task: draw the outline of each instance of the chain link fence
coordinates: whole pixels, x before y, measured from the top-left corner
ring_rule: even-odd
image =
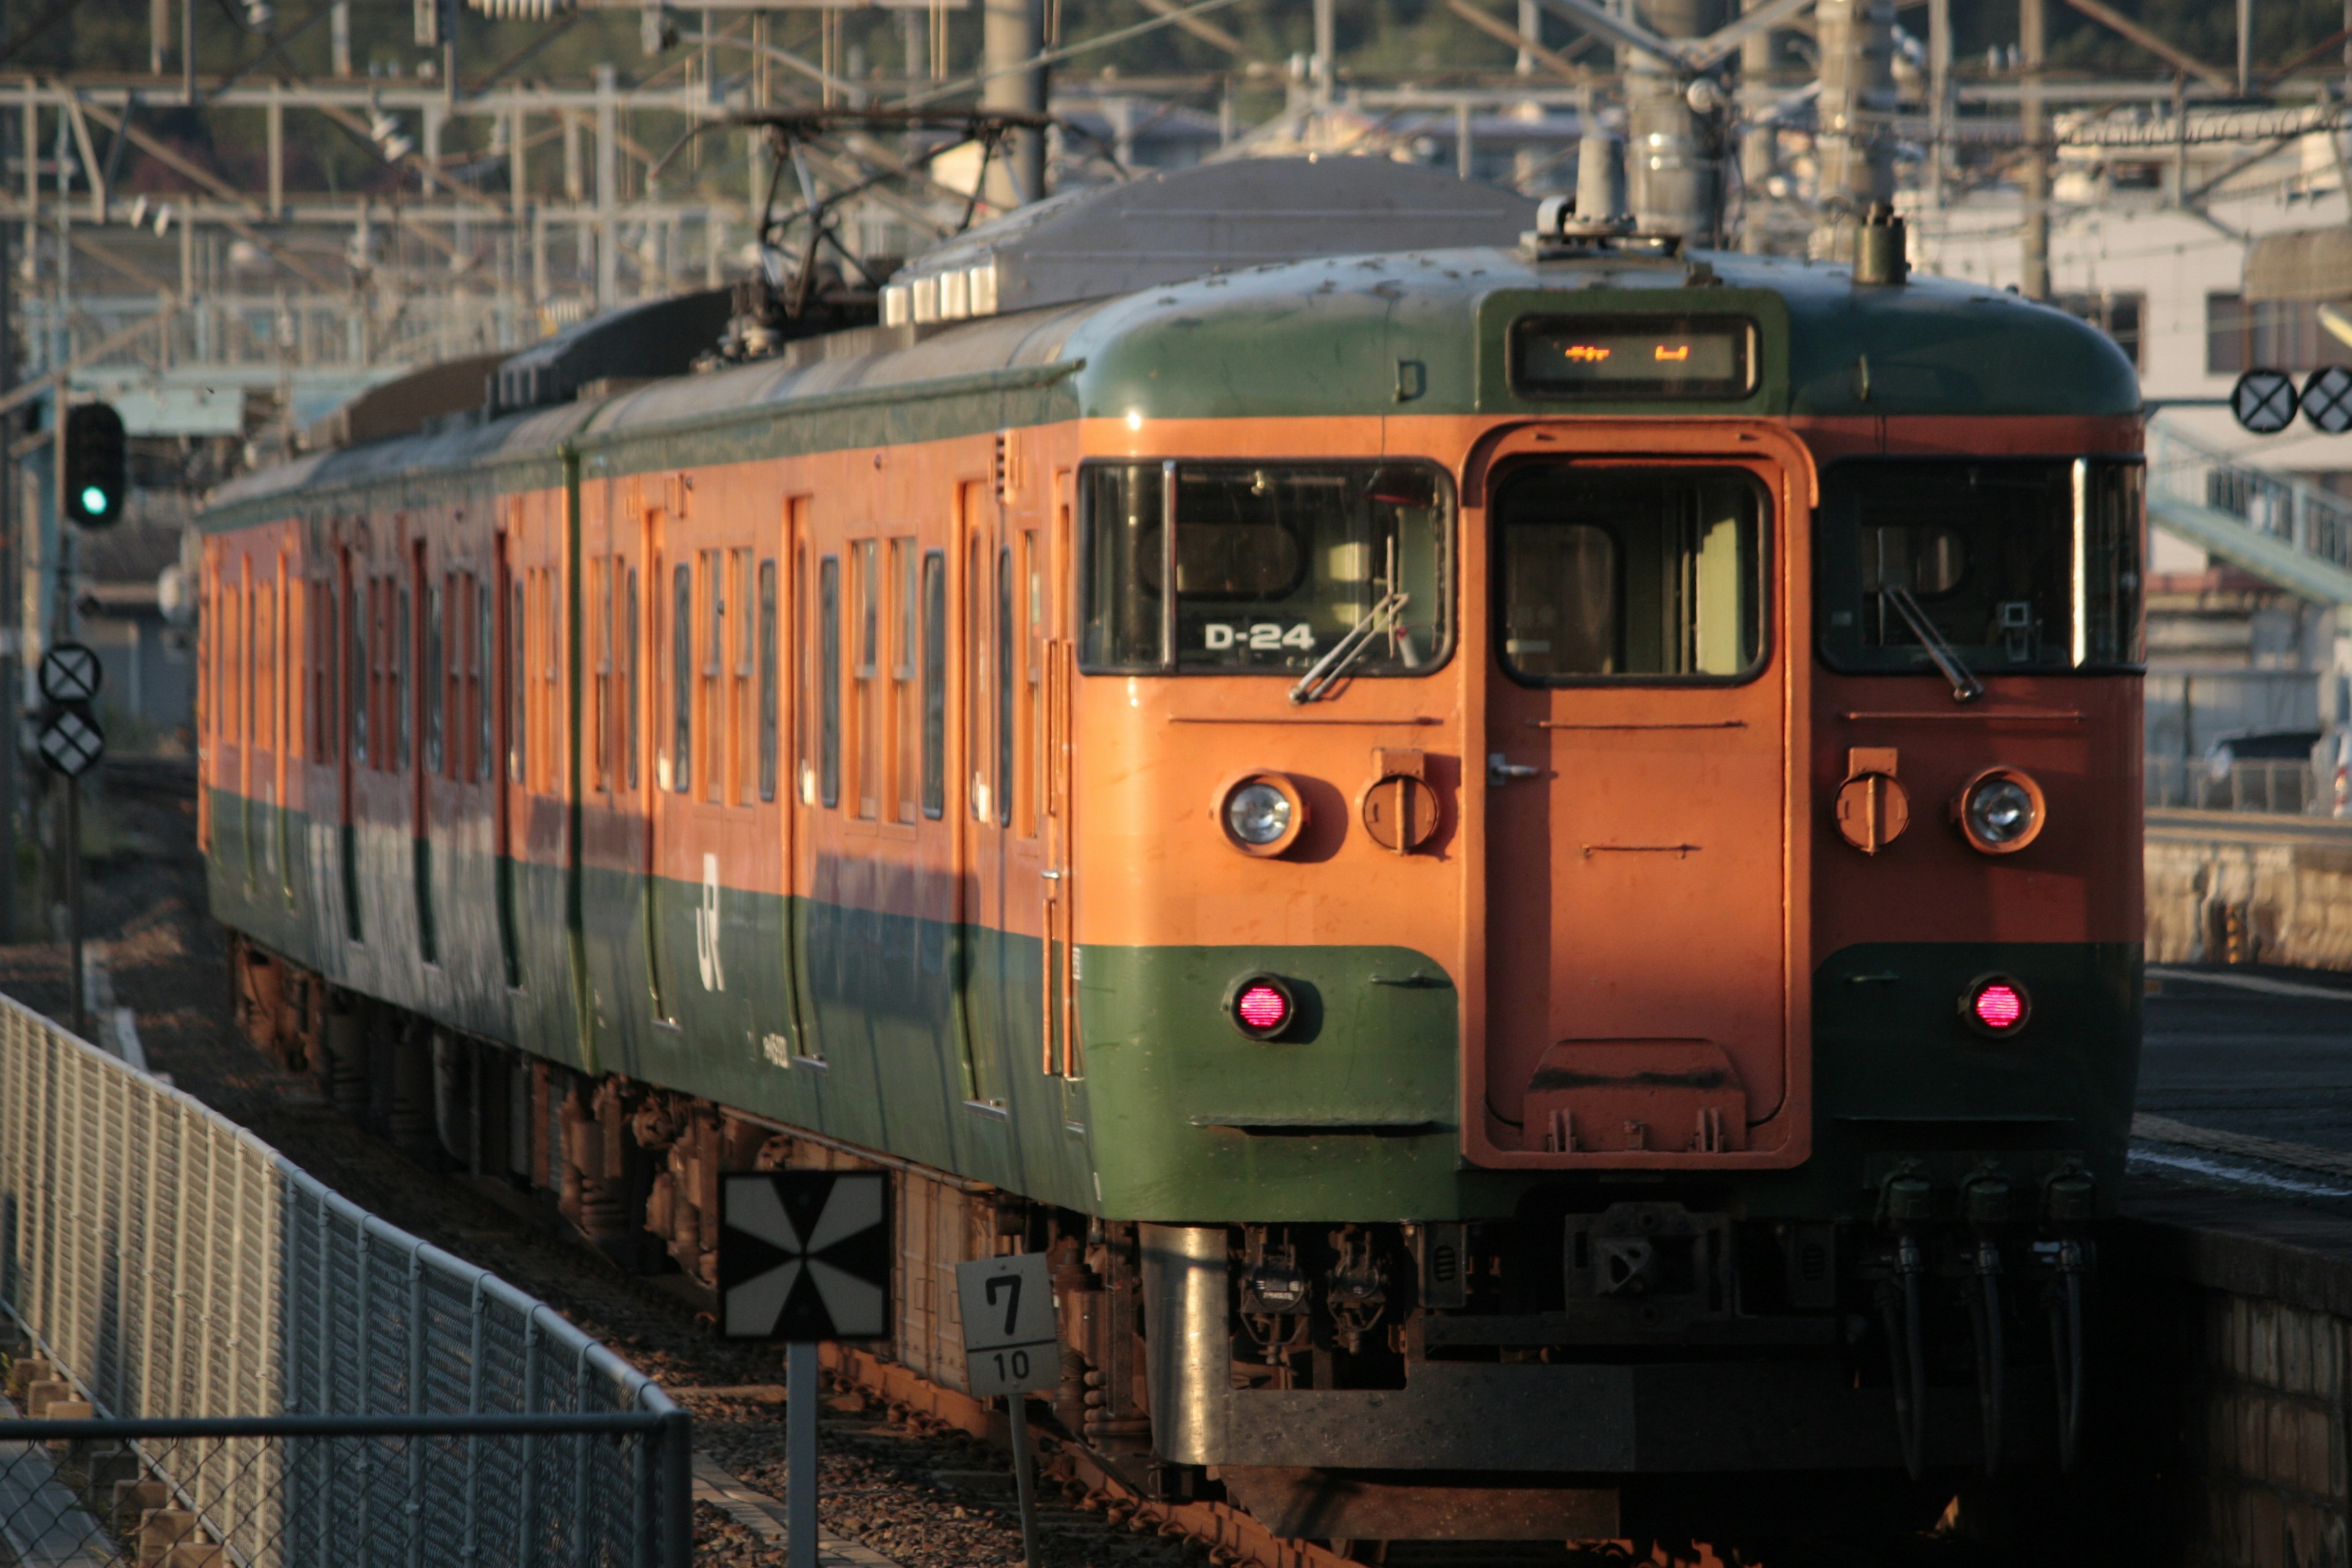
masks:
[[[361,1210],[305,1174],[254,1136],[5,997],[0,997],[0,1331],[20,1334],[8,1389],[37,1419],[0,1424],[0,1560],[82,1565],[139,1561],[177,1568],[474,1565],[686,1568],[691,1545],[688,1418],[644,1376],[533,1298]],[[186,1515],[182,1537],[151,1552],[143,1516]]]

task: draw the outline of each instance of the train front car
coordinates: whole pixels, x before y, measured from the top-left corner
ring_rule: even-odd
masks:
[[[2083,1297],[2120,1176],[2139,1037],[2140,421],[2136,377],[2112,342],[2063,313],[1977,287],[1620,242],[1302,263],[1146,292],[1094,317],[1068,351],[1085,354],[1075,719],[1076,1009],[1100,1213],[1138,1225],[1151,1435],[1171,1477],[1211,1477],[1282,1531],[1344,1538],[1613,1535],[1655,1479],[1902,1471],[2048,1470],[2079,1448]]]

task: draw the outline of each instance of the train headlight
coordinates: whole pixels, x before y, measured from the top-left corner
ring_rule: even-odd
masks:
[[[2045,819],[2045,801],[2041,788],[2029,775],[2011,768],[1990,768],[1967,782],[1956,802],[1954,814],[1971,847],[1990,855],[2012,853],[2027,847],[2038,837]]]
[[[1303,800],[1292,782],[1278,773],[1255,773],[1231,782],[1220,794],[1217,816],[1224,833],[1235,847],[1255,857],[1279,856],[1292,846],[1305,824],[1307,815]]]
[[[1229,989],[1226,1000],[1227,1010],[1239,1032],[1255,1040],[1270,1040],[1279,1037],[1293,1023],[1297,1010],[1295,997],[1287,985],[1278,977],[1265,973],[1244,976]]]
[[[1227,823],[1236,837],[1254,847],[1261,847],[1276,841],[1289,830],[1293,811],[1289,800],[1270,784],[1254,783],[1235,792],[1227,806]]]
[[[1964,1020],[1977,1032],[1994,1037],[2009,1037],[2021,1032],[2032,1016],[2032,997],[2021,983],[2008,975],[1996,973],[1981,976],[1970,984],[1960,998],[1960,1012]]]

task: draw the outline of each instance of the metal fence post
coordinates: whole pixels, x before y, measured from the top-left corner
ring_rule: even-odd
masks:
[[[333,1412],[333,1366],[336,1353],[331,1331],[333,1233],[331,1212],[322,1198],[310,1199],[316,1216],[317,1289],[315,1333],[317,1377],[314,1403],[318,1415]],[[336,1540],[331,1438],[314,1445],[318,1486],[314,1561],[323,1565],[334,1561],[330,1543]]]
[[[633,1483],[630,1487],[629,1533],[630,1544],[629,1561],[638,1568],[656,1568],[657,1544],[654,1522],[661,1516],[656,1489],[663,1476],[656,1433],[639,1434],[632,1454]]]
[[[673,1408],[663,1413],[659,1439],[662,1447],[663,1483],[661,1488],[663,1550],[657,1559],[662,1568],[690,1568],[693,1557],[691,1416],[685,1409]]]
[[[423,1260],[417,1247],[411,1247],[408,1262],[409,1282],[407,1331],[408,1368],[408,1408],[411,1415],[424,1414],[425,1391],[425,1280]],[[425,1445],[412,1438],[407,1444],[407,1494],[403,1507],[406,1521],[406,1561],[409,1568],[424,1568],[423,1542],[424,1468]]]
[[[467,1437],[466,1509],[463,1534],[465,1561],[470,1565],[479,1559],[479,1538],[478,1523],[481,1506],[481,1458],[479,1436]],[[468,1376],[468,1414],[481,1415],[482,1394],[484,1321],[487,1303],[481,1278],[476,1278],[471,1299],[471,1330]]]
[[[358,1414],[371,1414],[373,1402],[373,1324],[374,1319],[373,1251],[363,1225],[354,1226],[354,1249],[357,1278],[358,1334],[355,1349]],[[373,1445],[362,1445],[357,1470],[362,1479],[357,1535],[362,1568],[372,1568],[378,1529],[378,1492],[373,1478],[373,1463],[376,1457]]]
[[[573,1436],[574,1457],[570,1517],[573,1521],[572,1559],[585,1568],[591,1561],[590,1536],[584,1527],[591,1488],[590,1469],[593,1454],[593,1439],[584,1433]],[[576,1352],[573,1383],[573,1409],[586,1410],[585,1391],[589,1363],[588,1347],[583,1343]]]
[[[153,1400],[157,1297],[156,1249],[158,1232],[156,1204],[157,1184],[157,1103],[152,1096],[140,1096],[137,1102],[144,1114],[139,1118],[142,1135],[137,1139],[143,1182],[141,1214],[141,1352],[138,1374],[138,1403],[142,1409]]]
[[[536,1435],[526,1435],[522,1441],[523,1462],[518,1515],[516,1559],[519,1565],[533,1562],[532,1545],[536,1532],[541,1457],[540,1441]],[[524,1366],[523,1410],[532,1413],[541,1411],[543,1401],[542,1346],[538,1314],[534,1311],[526,1314],[523,1346]]]

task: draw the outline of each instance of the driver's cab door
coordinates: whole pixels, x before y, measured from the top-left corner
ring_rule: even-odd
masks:
[[[1561,425],[1503,442],[1483,477],[1490,625],[1486,656],[1486,926],[1481,1125],[1471,1128],[1471,1153],[1484,1163],[1576,1167],[1777,1163],[1785,1131],[1770,1125],[1790,1099],[1793,975],[1803,937],[1794,856],[1801,853],[1794,675],[1806,664],[1803,574],[1790,570],[1790,476],[1803,459],[1732,433],[1663,426],[1654,434]]]

